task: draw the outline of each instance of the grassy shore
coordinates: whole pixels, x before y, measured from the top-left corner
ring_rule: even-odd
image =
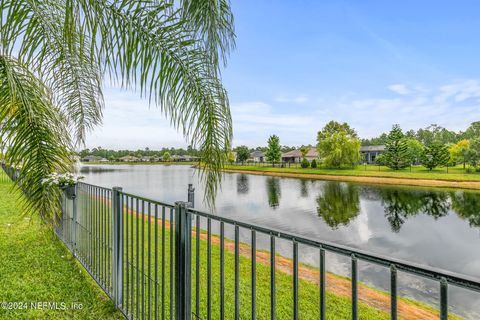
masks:
[[[0,307],[0,319],[123,319],[110,300],[76,261],[62,243],[53,235],[52,231],[40,223],[39,218],[23,216],[21,208],[17,200],[20,195],[11,192],[11,184],[7,182],[0,182],[0,302],[23,303],[14,308],[12,304]],[[65,310],[57,310],[48,308],[34,309],[31,303],[42,303],[44,302],[57,303],[58,309],[63,309],[61,303],[65,303]],[[74,302],[81,310],[75,310],[71,307]]]
[[[208,235],[202,230],[200,234],[200,287],[200,319],[207,319],[207,298],[211,297],[212,319],[219,319],[220,291],[220,238],[213,235],[211,241],[211,293],[208,295]],[[154,237],[148,238],[148,234],[154,235],[156,227],[160,238],[162,235],[161,226],[163,221],[144,218],[143,224],[135,212],[130,212],[124,216],[126,223],[134,228],[129,228],[129,238],[134,239],[130,246],[130,256],[135,268],[131,269],[130,283],[142,283],[142,276],[139,281],[135,275],[136,268],[152,272],[147,276],[152,277],[154,272],[153,254],[149,257],[146,249],[143,256],[136,257],[137,240],[145,249],[150,247],[155,252]],[[326,281],[326,307],[328,319],[351,319],[351,279],[327,272]],[[318,319],[320,314],[319,303],[319,269],[311,266],[299,264],[299,319]],[[276,259],[276,313],[278,319],[291,319],[293,315],[293,260],[277,254]],[[258,319],[268,319],[270,314],[270,253],[263,250],[257,250],[256,255],[256,298]],[[388,293],[377,290],[359,283],[359,319],[389,319],[390,297]],[[251,246],[242,242],[239,249],[240,259],[239,263],[240,287],[240,319],[251,319],[251,266]],[[235,246],[233,241],[226,239],[224,259],[225,281],[223,286],[225,294],[225,317],[229,319],[234,317],[235,303],[234,305],[235,289],[234,277],[235,271]],[[399,319],[438,319],[439,315],[438,310],[424,304],[400,297],[398,303]],[[171,264],[168,258],[170,243],[166,240],[165,247],[167,259],[165,261],[165,273],[168,277]],[[192,266],[196,265],[196,231],[193,231]],[[195,309],[195,281],[193,277],[192,299],[193,312]],[[171,233],[168,221],[166,220],[165,239],[169,239]],[[165,300],[167,318],[169,314],[169,301]],[[165,290],[169,293],[169,283],[167,279]],[[461,319],[454,315],[450,315],[450,319]],[[157,255],[161,257],[161,250]],[[192,269],[194,277],[195,268]]]
[[[277,176],[327,180],[336,180],[375,184],[403,185],[432,187],[480,189],[480,173],[467,173],[460,167],[449,168],[448,174],[444,168],[430,171],[420,167],[414,167],[411,172],[410,169],[399,170],[395,171],[385,167],[371,166],[361,166],[351,169],[305,168],[284,168],[276,166],[240,165],[227,165],[225,171],[229,172],[243,172],[253,174],[257,174]]]

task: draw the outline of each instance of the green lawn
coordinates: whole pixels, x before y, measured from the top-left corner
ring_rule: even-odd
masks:
[[[23,216],[19,205],[16,200],[19,195],[10,193],[11,187],[10,183],[0,179],[0,205],[0,302],[22,302],[22,310],[8,310],[8,307],[0,306],[0,319],[123,319],[110,300],[76,261],[61,242],[53,235],[52,231],[41,224],[38,218]],[[62,301],[67,310],[33,309],[31,303],[46,302],[57,303],[58,309],[63,309]],[[80,310],[71,310],[72,302],[82,306]]]
[[[416,179],[442,180],[449,181],[480,181],[480,173],[466,173],[462,166],[452,167],[447,168],[449,173],[445,167],[435,169],[431,171],[421,166],[417,166],[400,170],[393,170],[386,167],[381,167],[373,165],[362,165],[355,168],[343,168],[339,169],[323,168],[308,168],[304,169],[299,167],[290,167],[282,168],[277,165],[274,167],[267,165],[263,166],[258,164],[254,165],[247,164],[245,165],[228,165],[225,169],[247,170],[265,172],[293,173],[316,174],[325,175],[348,176],[386,177],[393,178]]]
[[[0,319],[44,319],[48,318],[101,319],[120,319],[123,317],[115,310],[114,305],[56,237],[34,217],[30,219],[21,215],[19,205],[15,199],[18,195],[9,193],[12,184],[0,182],[0,262],[0,301],[15,302],[27,302],[29,308],[25,310],[0,310]],[[125,271],[125,298],[130,297],[133,282],[134,297],[141,297],[141,292],[145,292],[144,309],[146,313],[150,305],[153,314],[154,300],[154,289],[156,284],[159,292],[159,308],[162,304],[161,293],[161,224],[142,220],[130,214],[125,214],[125,228],[129,227],[129,239],[125,244],[129,251],[125,253],[125,261],[130,260],[131,264]],[[278,319],[290,319],[293,315],[293,280],[290,274],[276,270],[276,313]],[[319,319],[319,285],[299,279],[299,309],[300,319]],[[257,319],[269,319],[270,309],[270,268],[267,264],[257,263]],[[240,319],[251,319],[251,259],[240,255]],[[225,319],[232,319],[234,314],[234,253],[226,248],[224,261],[225,275]],[[212,319],[219,319],[220,291],[220,246],[213,244],[211,248],[212,259],[211,292]],[[336,294],[327,288],[327,319],[351,319],[351,301],[349,297]],[[200,317],[206,320],[207,310],[207,241],[203,239],[200,242]],[[164,232],[165,240],[165,313],[169,317],[170,300],[169,295],[170,290],[169,281],[171,262],[169,256],[171,231],[167,227]],[[359,302],[359,319],[389,319],[389,314]],[[66,303],[68,310],[32,310],[29,302],[49,302]],[[94,225],[98,225],[102,206],[97,200],[92,215]],[[95,258],[95,248],[101,248],[99,243],[89,243],[94,245],[84,252]],[[154,282],[155,251],[158,255],[158,284]],[[429,310],[434,314],[438,314],[436,310],[421,304],[410,302],[420,309]],[[196,249],[196,237],[192,237],[193,258],[192,265],[195,266]],[[195,311],[195,278],[193,278],[192,299],[192,311]],[[82,310],[73,310],[68,308],[73,303],[82,304]],[[159,246],[155,247],[155,226],[158,226]],[[101,260],[92,260],[96,266],[103,264]],[[134,303],[142,304],[141,300],[135,299]],[[126,300],[130,308],[132,301]],[[193,267],[192,276],[196,275]],[[80,232],[79,240],[83,239]],[[151,236],[149,240],[148,229]],[[149,275],[144,277],[142,273]]]

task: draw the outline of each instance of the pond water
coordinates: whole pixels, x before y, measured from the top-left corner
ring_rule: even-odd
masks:
[[[284,178],[236,173],[227,173],[216,201],[216,214],[247,222],[301,235],[318,240],[328,241],[361,249],[370,252],[450,271],[480,279],[480,193],[472,191],[386,186],[375,186],[341,182]],[[209,210],[202,202],[204,189],[198,178],[196,169],[183,165],[81,165],[80,170],[86,182],[107,187],[120,186],[127,192],[169,203],[187,199],[187,184],[192,183],[196,189],[195,209]],[[399,277],[399,293],[437,306],[439,284],[401,273]],[[467,318],[480,319],[480,294],[474,294],[452,287],[449,291],[450,310]],[[374,287],[388,291],[389,285],[388,269],[361,262],[359,279]],[[334,254],[327,254],[327,269],[338,274],[350,276],[350,260]],[[303,262],[318,266],[318,251],[302,247],[299,255]],[[291,252],[291,243],[280,243],[276,246],[280,254],[289,256]],[[242,241],[249,242],[249,230],[241,232]],[[257,245],[262,249],[268,249],[268,242],[266,238]]]

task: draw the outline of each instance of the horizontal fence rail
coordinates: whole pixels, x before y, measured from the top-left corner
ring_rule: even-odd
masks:
[[[300,296],[303,288],[300,270],[300,246],[306,246],[316,251],[319,261],[316,318],[325,319],[330,316],[327,301],[326,253],[340,255],[350,260],[350,319],[360,318],[359,298],[359,262],[366,262],[384,267],[389,271],[390,319],[398,319],[398,272],[406,273],[435,281],[438,285],[440,319],[447,319],[449,312],[448,303],[449,287],[453,286],[480,293],[480,283],[478,279],[375,254],[324,241],[320,241],[301,236],[199,211],[192,208],[194,198],[192,185],[188,189],[188,202],[177,202],[173,205],[123,192],[121,188],[110,189],[79,182],[72,193],[66,192],[62,203],[63,215],[57,226],[57,233],[79,261],[115,303],[118,309],[129,319],[304,319],[301,312]],[[280,265],[285,258],[277,254],[277,249],[281,241],[289,243],[291,252],[289,259],[291,270],[287,278],[279,273]],[[240,242],[240,233],[249,235],[249,243]],[[259,249],[259,240],[262,236],[267,250]],[[286,302],[284,288],[286,284],[291,292]]]

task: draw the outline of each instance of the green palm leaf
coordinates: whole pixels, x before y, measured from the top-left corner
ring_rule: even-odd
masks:
[[[233,20],[228,1],[222,0],[184,0],[173,6],[172,1],[144,0],[0,0],[1,17],[0,44],[4,56],[15,56],[25,69],[31,70],[30,78],[34,77],[48,89],[50,106],[56,112],[60,112],[68,125],[68,132],[51,129],[53,133],[60,136],[66,147],[70,140],[79,143],[84,142],[86,132],[101,122],[103,103],[101,85],[105,77],[125,88],[135,88],[168,116],[175,127],[182,131],[190,144],[201,149],[204,163],[201,175],[207,184],[206,198],[211,205],[221,179],[221,170],[226,160],[225,150],[229,150],[232,134],[231,119],[227,94],[221,83],[218,60],[225,60],[234,45]],[[6,135],[15,134],[18,130],[11,126],[0,129]],[[62,161],[52,153],[53,163],[62,168]],[[13,139],[9,144],[9,148],[22,149]],[[5,87],[5,93],[15,88]],[[38,181],[45,172],[37,175]]]

